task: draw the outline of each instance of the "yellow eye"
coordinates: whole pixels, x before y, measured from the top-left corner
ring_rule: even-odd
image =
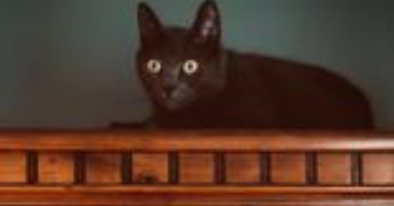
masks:
[[[188,75],[191,75],[197,72],[199,68],[199,65],[197,61],[193,60],[188,60],[186,61],[185,61],[182,67],[183,72]]]
[[[160,73],[162,69],[162,65],[160,61],[155,59],[152,59],[148,61],[146,65],[147,69],[150,73],[156,74]]]

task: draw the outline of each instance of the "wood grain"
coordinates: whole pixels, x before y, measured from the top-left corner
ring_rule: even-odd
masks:
[[[121,155],[118,153],[94,153],[86,155],[86,171],[87,183],[100,184],[110,183],[113,184],[121,183]]]
[[[99,205],[104,206],[120,205],[169,206],[235,206],[246,205],[271,206],[394,206],[394,133],[383,132],[369,133],[304,132],[240,131],[185,131],[163,132],[121,131],[0,131],[0,206],[66,205],[83,206]],[[27,163],[26,157],[27,152],[38,155],[38,184],[26,184]],[[222,184],[212,184],[215,174],[213,154],[225,154],[226,183]],[[75,173],[75,163],[73,158],[76,153],[85,154],[86,160],[79,163],[86,164],[86,183],[72,184]],[[179,154],[180,182],[169,184],[169,154]],[[269,157],[270,184],[259,185],[260,172],[259,167],[261,154]],[[354,157],[350,154],[360,154],[362,164],[358,167],[363,184],[350,184],[352,179],[351,170]],[[122,184],[122,164],[129,164],[131,184]],[[316,166],[317,183],[310,184],[308,172],[311,166]],[[122,162],[121,154],[130,154],[130,159]],[[317,162],[311,165],[311,157],[317,157]]]
[[[168,153],[135,153],[133,160],[133,166],[134,170],[133,179],[135,183],[168,183]]]
[[[344,153],[323,153],[318,155],[318,183],[325,185],[347,185],[351,184],[351,163],[350,154]]]
[[[3,183],[22,183],[26,182],[26,155],[24,152],[20,152],[16,151],[6,152],[2,151],[0,154],[0,182]]]
[[[273,154],[271,158],[272,166],[271,175],[273,184],[277,184],[282,185],[280,184],[291,185],[300,185],[305,184],[306,180],[306,170],[305,155],[301,153],[280,153],[276,154]]]
[[[266,151],[286,152],[307,151],[338,151],[361,150],[365,151],[390,150],[394,149],[394,141],[393,134],[389,132],[366,132],[311,131],[303,130],[299,131],[241,130],[236,130],[178,131],[155,131],[111,130],[18,130],[5,130],[0,132],[0,145],[7,145],[3,150],[53,150],[57,151],[62,150],[74,151],[78,150],[91,151],[127,151],[134,150],[148,152],[162,152],[171,150],[180,151],[204,151],[219,150],[253,152]]]
[[[72,154],[68,153],[42,152],[44,153],[39,153],[39,173],[38,171],[39,176],[38,179],[41,184],[72,184],[74,180],[74,160]]]
[[[182,183],[197,183],[201,184],[206,183],[213,183],[214,179],[214,170],[213,155],[211,154],[197,153],[199,154],[187,153],[182,153],[180,156],[180,169],[181,173],[180,174]]]
[[[260,176],[259,159],[259,155],[256,153],[237,153],[235,154],[226,154],[226,170],[227,182],[231,183],[250,184],[258,184]]]
[[[363,162],[364,178],[364,183],[368,185],[394,185],[394,154],[384,153],[367,153],[369,154],[364,154]]]

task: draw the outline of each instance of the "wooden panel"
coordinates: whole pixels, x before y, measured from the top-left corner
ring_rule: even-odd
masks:
[[[372,154],[364,154],[363,161],[363,165],[364,174],[363,176],[365,185],[366,184],[377,185],[394,184],[394,154],[388,154],[384,153],[376,154],[378,153]]]
[[[133,169],[134,173],[133,176],[133,180],[138,183],[160,182],[161,183],[168,182],[168,153],[152,153],[148,154],[144,153],[135,153],[133,157]]]
[[[181,151],[203,151],[212,150],[243,151],[247,152],[256,151],[273,151],[280,152],[289,151],[293,152],[318,151],[332,151],[367,150],[371,151],[382,150],[394,150],[394,133],[390,132],[353,132],[307,131],[303,130],[299,131],[263,130],[246,130],[234,132],[233,130],[183,131],[164,131],[154,130],[148,132],[139,130],[90,130],[92,131],[68,130],[63,131],[55,130],[6,130],[0,132],[0,145],[7,145],[3,147],[8,150],[65,150],[74,151],[78,150],[89,151],[114,151],[118,150],[127,151],[135,150],[142,151],[151,151],[162,152],[170,150]]]
[[[186,183],[213,183],[214,177],[214,170],[213,155],[211,154],[196,154],[184,153],[180,155],[180,160],[181,182]]]
[[[121,155],[114,153],[95,153],[86,155],[86,181],[89,183],[111,183],[113,184],[122,182],[121,177],[122,177],[121,172]]]
[[[136,187],[124,186],[114,188],[105,186],[85,187],[72,188],[66,187],[11,187],[10,190],[0,186],[0,204],[4,206],[87,206],[179,206],[195,205],[212,206],[238,206],[251,204],[259,206],[390,206],[394,205],[393,192],[393,187],[359,187],[355,188],[347,187],[278,187],[225,186],[217,187],[196,186],[192,187],[171,186],[166,185],[162,186],[140,186]]]
[[[39,183],[61,183],[68,184],[73,183],[74,179],[74,164],[73,157],[71,153],[66,153],[68,154],[62,153],[47,152],[39,154]]]
[[[26,157],[25,153],[21,152],[6,152],[4,151],[0,153],[0,183],[21,183],[26,182]]]
[[[271,176],[273,184],[305,184],[306,180],[305,155],[298,153],[275,153],[277,154],[272,154],[271,158]]]
[[[351,183],[351,159],[350,154],[342,153],[323,153],[318,155],[318,183],[326,185],[347,185]]]
[[[259,160],[259,156],[257,153],[249,154],[246,153],[242,154],[236,153],[238,154],[227,154],[226,157],[226,169],[227,167],[226,173],[227,181],[231,183],[258,183],[260,178]]]

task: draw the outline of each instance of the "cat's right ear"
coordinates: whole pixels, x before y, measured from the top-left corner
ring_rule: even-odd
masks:
[[[193,39],[197,42],[212,42],[219,43],[221,36],[221,26],[219,10],[217,5],[214,0],[207,0],[202,3],[198,12],[196,18],[192,27],[192,33]]]
[[[162,29],[162,25],[159,19],[149,5],[144,2],[139,2],[138,5],[138,23],[140,36],[140,40],[143,46],[148,45],[156,41],[161,38]]]

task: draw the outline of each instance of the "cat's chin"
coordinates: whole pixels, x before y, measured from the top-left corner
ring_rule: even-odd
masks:
[[[165,94],[162,95],[161,99],[159,99],[159,101],[164,110],[168,111],[169,112],[177,112],[181,111],[187,107],[193,102],[193,98],[189,98],[192,96],[188,95],[184,95],[189,91],[185,90],[177,89],[179,90],[175,90],[171,95]]]
[[[186,102],[172,101],[166,101],[166,102],[162,104],[162,108],[163,106],[165,110],[169,112],[178,112],[182,110],[186,107],[187,107],[187,103]]]
[[[161,99],[158,102],[162,110],[173,113],[175,112],[179,112],[183,110],[190,105],[191,101],[187,101],[186,99],[181,100],[177,99],[166,98],[164,99],[165,98]]]

